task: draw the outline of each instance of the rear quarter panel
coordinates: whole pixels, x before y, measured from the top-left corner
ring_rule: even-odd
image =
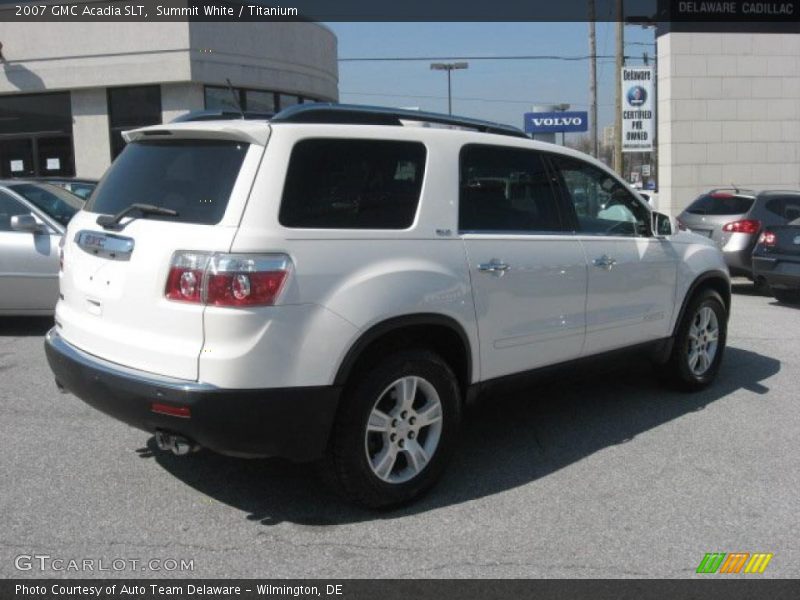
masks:
[[[223,361],[215,362],[221,351],[238,357],[239,376],[250,372],[246,387],[267,387],[332,384],[346,353],[370,327],[391,318],[428,312],[449,317],[461,324],[472,348],[473,379],[479,371],[478,340],[469,275],[463,245],[457,236],[458,143],[427,143],[426,171],[416,221],[406,230],[285,229],[278,221],[278,211],[291,150],[297,140],[314,137],[395,139],[417,141],[423,138],[412,128],[380,128],[370,135],[372,127],[346,128],[325,125],[299,126],[286,124],[274,127],[260,173],[256,180],[231,250],[235,252],[285,252],[293,259],[294,271],[277,306],[254,312],[252,323],[254,333],[243,346],[224,324],[224,315],[206,311],[206,350],[201,357],[201,379],[215,383],[225,380]],[[294,318],[283,327],[276,323],[293,313]],[[423,139],[435,137],[429,129]]]

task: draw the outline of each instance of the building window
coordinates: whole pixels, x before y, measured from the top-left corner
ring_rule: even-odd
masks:
[[[121,152],[125,145],[121,135],[123,131],[149,125],[160,124],[162,120],[161,95],[160,86],[146,86],[115,88],[108,88],[108,104],[112,161]]]
[[[23,177],[52,175],[65,176],[74,175],[74,158],[72,136],[71,98],[69,93],[47,93],[39,94],[11,95],[0,97],[0,177]]]
[[[205,109],[210,110],[233,111],[238,112],[239,108],[236,104],[237,100],[242,110],[257,113],[276,113],[288,107],[306,102],[316,102],[317,100],[296,95],[260,90],[241,88],[232,88],[217,86],[205,86]]]

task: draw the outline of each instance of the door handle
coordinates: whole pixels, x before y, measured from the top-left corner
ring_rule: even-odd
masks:
[[[604,254],[604,255],[600,257],[593,260],[593,265],[599,268],[602,268],[606,270],[610,270],[618,263],[615,259]]]
[[[493,274],[497,276],[501,276],[510,269],[510,266],[499,259],[493,259],[487,263],[483,263],[478,265],[478,270],[481,272],[489,273]]]

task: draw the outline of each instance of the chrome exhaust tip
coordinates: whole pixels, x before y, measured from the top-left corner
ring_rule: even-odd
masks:
[[[196,444],[192,441],[185,437],[167,432],[159,430],[155,432],[155,439],[157,447],[163,451],[169,451],[178,456],[184,456],[200,449],[200,446]]]

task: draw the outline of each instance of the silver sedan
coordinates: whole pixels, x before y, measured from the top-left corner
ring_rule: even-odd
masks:
[[[70,218],[85,204],[82,199],[56,186],[44,183],[21,180],[0,180],[0,315],[47,315],[53,313],[58,294],[58,283],[60,243]]]

